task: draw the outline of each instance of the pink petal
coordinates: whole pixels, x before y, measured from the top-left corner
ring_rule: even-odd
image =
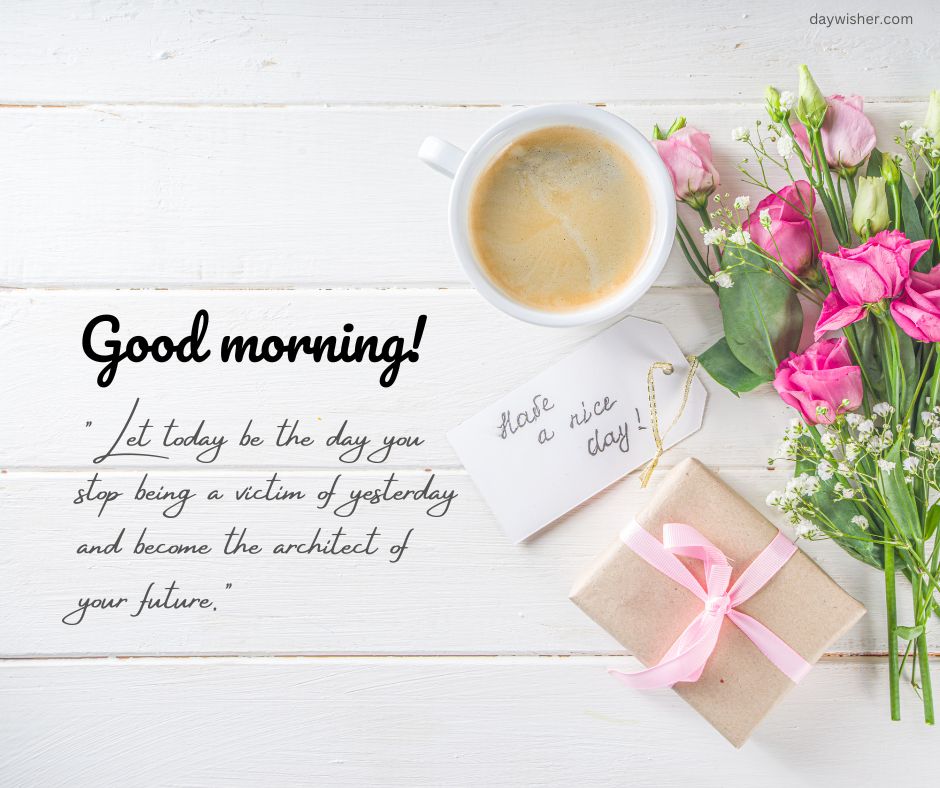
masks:
[[[910,245],[910,270],[913,270],[918,261],[928,250],[932,242],[931,240],[922,240],[920,241],[912,242]]]
[[[874,265],[867,262],[839,256],[823,252],[819,255],[833,288],[839,293],[840,299],[849,304],[856,305],[875,303],[886,297],[891,289],[890,285],[876,269]]]
[[[825,299],[822,310],[814,331],[814,335],[817,340],[827,331],[839,329],[858,321],[864,317],[865,313],[864,307],[855,305],[849,305],[843,302],[836,291],[832,291]]]

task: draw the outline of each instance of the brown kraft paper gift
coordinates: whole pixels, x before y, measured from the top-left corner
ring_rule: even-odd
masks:
[[[618,539],[574,587],[569,598],[648,667],[658,662],[691,621],[702,612],[703,604],[690,591],[662,574]],[[661,541],[663,523],[673,522],[690,524],[725,553],[734,568],[731,584],[777,534],[777,528],[695,459],[687,459],[664,477],[646,507],[635,518],[640,525]],[[738,748],[793,684],[728,618],[723,619],[719,640],[698,681],[674,684],[674,690]],[[862,617],[866,610],[799,549],[763,588],[736,608],[766,625],[811,664],[816,662],[830,645]],[[700,582],[704,581],[701,561],[680,558]]]

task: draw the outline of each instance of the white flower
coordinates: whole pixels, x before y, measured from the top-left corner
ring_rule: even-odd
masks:
[[[779,102],[781,108],[786,111],[790,111],[795,104],[796,98],[793,92],[784,90],[780,94]]]
[[[823,445],[826,449],[830,450],[834,449],[837,444],[836,438],[833,434],[829,432],[825,432],[820,435],[820,440]]]
[[[735,141],[745,141],[749,139],[749,130],[744,127],[737,127],[731,130],[732,138]]]
[[[827,481],[831,479],[833,475],[833,466],[826,460],[822,460],[817,465],[816,471],[820,479]]]
[[[894,412],[895,408],[890,404],[886,402],[880,402],[873,407],[873,412],[880,417],[884,417]]]
[[[817,530],[813,523],[805,519],[801,519],[794,524],[794,532],[798,538],[808,538],[816,534]]]
[[[795,146],[792,138],[788,136],[781,136],[777,142],[777,146],[778,154],[785,160],[789,159],[794,154]]]
[[[834,488],[836,495],[842,498],[847,499],[854,498],[856,492],[854,488],[846,486],[840,483],[837,483]]]
[[[857,426],[861,421],[861,417],[856,413],[850,413],[845,416],[846,422],[851,426]]]
[[[912,121],[908,120],[904,120],[899,123],[899,128],[904,131],[910,130],[913,126]]]
[[[734,203],[734,208],[740,210],[748,210],[750,203],[750,196],[746,195],[742,195],[735,198]]]
[[[714,275],[714,280],[719,287],[725,289],[730,289],[735,285],[731,274],[726,271],[721,271]]]
[[[863,419],[857,426],[858,433],[863,435],[870,433],[874,430],[874,422],[870,419]]]
[[[935,439],[940,440],[940,426],[938,426],[933,429],[932,434]]]
[[[925,437],[919,437],[913,441],[915,448],[921,451],[925,451],[929,449],[931,444],[930,440]]]
[[[913,456],[909,456],[904,459],[902,464],[905,471],[909,472],[913,472],[917,469],[920,464],[920,458]]]
[[[923,411],[920,415],[921,420],[924,425],[932,425],[936,423],[937,419],[936,414],[930,411]]]
[[[770,227],[772,223],[772,219],[770,215],[769,209],[764,209],[760,210],[759,216],[759,220],[761,225],[766,228]]]
[[[729,241],[734,244],[740,246],[745,246],[751,241],[751,237],[749,231],[738,229],[729,237]]]
[[[845,477],[849,477],[852,473],[852,469],[849,465],[844,462],[839,462],[837,468],[838,472]]]
[[[861,515],[857,515],[851,518],[851,522],[861,529],[864,530],[868,530],[869,526],[869,522],[866,517]]]
[[[777,508],[781,505],[782,501],[782,496],[780,492],[776,490],[769,493],[766,499],[766,504],[771,507]]]
[[[918,127],[912,134],[912,139],[914,143],[921,147],[925,147],[930,134],[925,127]]]
[[[854,461],[858,456],[860,449],[859,445],[853,442],[846,442],[843,448],[845,459],[850,462]]]
[[[787,494],[798,495],[814,495],[819,489],[820,483],[818,478],[804,473],[790,479],[786,487]]]
[[[719,245],[726,239],[726,231],[722,228],[711,228],[704,233],[704,241],[705,245]]]
[[[879,459],[877,462],[878,467],[882,470],[888,472],[892,471],[896,468],[896,463],[885,459]]]

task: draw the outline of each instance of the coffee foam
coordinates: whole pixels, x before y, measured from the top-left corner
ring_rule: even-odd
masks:
[[[622,149],[594,131],[572,126],[556,126],[536,130],[517,139],[496,156],[477,180],[470,199],[469,224],[471,240],[477,259],[493,283],[517,302],[539,309],[559,312],[576,309],[614,294],[635,275],[645,258],[653,232],[653,210],[648,187],[638,168]]]

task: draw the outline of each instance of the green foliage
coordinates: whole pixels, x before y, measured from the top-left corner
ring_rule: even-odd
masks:
[[[904,177],[900,177],[897,184],[898,193],[901,215],[901,223],[897,222],[895,205],[889,199],[889,211],[891,218],[892,226],[902,228],[908,238],[913,241],[922,240],[928,237],[924,229],[918,206]],[[866,174],[870,176],[880,175],[885,158],[881,151],[876,148],[870,153]],[[929,271],[932,265],[932,255],[925,253],[914,269],[923,272]]]
[[[838,530],[838,534],[832,534],[830,529],[825,532],[848,553],[858,560],[881,571],[884,569],[884,555],[882,546],[873,540],[879,538],[876,524],[871,527],[876,531],[864,530],[851,520],[852,518],[864,513],[856,502],[839,498],[834,489],[835,481],[831,479],[827,481],[820,479],[820,489],[811,497],[813,506]],[[795,475],[803,473],[815,474],[815,464],[800,459],[796,464]]]
[[[772,379],[779,361],[796,348],[802,331],[803,313],[796,293],[782,275],[771,272],[770,265],[757,251],[749,248],[736,250],[744,264],[733,263],[734,287],[720,289],[719,294],[725,335],[729,349],[741,364],[764,380]]]
[[[913,640],[923,634],[925,630],[924,625],[914,627],[906,626],[898,626],[895,630],[897,634],[901,639],[909,641]]]
[[[917,505],[911,487],[906,481],[902,462],[906,454],[901,445],[907,439],[902,436],[897,438],[891,448],[885,455],[885,460],[894,466],[889,469],[879,469],[878,481],[895,525],[903,536],[910,541],[922,540],[922,528]]]
[[[772,379],[758,374],[743,365],[731,351],[726,338],[722,337],[706,351],[698,356],[700,364],[711,376],[714,380],[737,395],[753,390],[759,385]]]

